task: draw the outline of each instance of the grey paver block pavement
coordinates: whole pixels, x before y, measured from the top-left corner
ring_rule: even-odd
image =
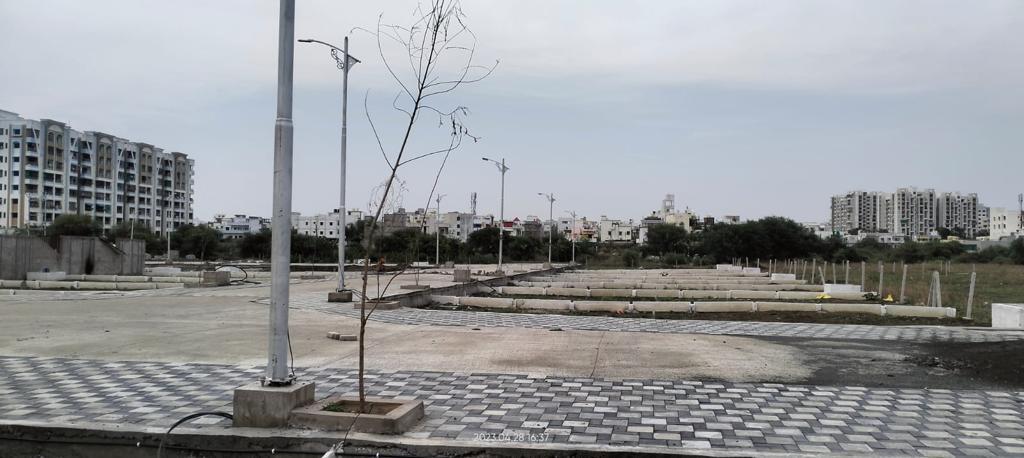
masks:
[[[504,440],[522,431],[527,438],[557,443],[606,444],[616,446],[711,448],[781,452],[897,454],[920,456],[1004,456],[1024,453],[1024,392],[882,389],[749,383],[542,377],[508,374],[467,374],[443,372],[400,371],[368,373],[368,395],[388,394],[424,400],[426,416],[408,437],[456,440]],[[202,410],[230,411],[233,388],[255,381],[263,372],[263,367],[199,364],[124,362],[35,357],[0,357],[0,421],[101,422],[164,428],[185,415]],[[333,394],[355,394],[356,370],[299,367],[299,376],[316,381],[318,398]],[[881,414],[863,407],[889,405],[897,411],[911,407],[921,415],[909,417]],[[228,426],[224,420],[209,417],[186,427]]]

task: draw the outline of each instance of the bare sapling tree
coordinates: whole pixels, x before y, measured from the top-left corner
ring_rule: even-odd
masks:
[[[433,185],[427,198],[428,208],[441,174],[450,154],[460,146],[465,138],[477,140],[469,131],[464,122],[470,111],[464,106],[451,102],[452,94],[463,85],[480,81],[492,73],[498,64],[483,66],[474,64],[476,37],[466,25],[464,15],[458,0],[436,0],[417,8],[411,26],[386,24],[379,18],[376,30],[359,29],[375,37],[380,58],[387,72],[400,89],[392,101],[392,107],[401,120],[397,136],[400,140],[392,148],[388,147],[375,123],[365,98],[366,115],[389,173],[371,204],[372,217],[368,222],[366,236],[367,247],[361,279],[358,377],[359,411],[368,412],[365,393],[365,332],[368,321],[391,284],[404,269],[389,273],[387,280],[381,278],[384,265],[379,245],[372,242],[384,211],[399,198],[396,184],[401,183],[399,172],[407,169],[410,163],[433,157],[444,157],[434,175]],[[438,118],[437,127],[446,138],[438,148],[413,147],[413,130],[425,115]],[[373,249],[377,250],[377,298],[368,305],[367,296]],[[400,58],[389,58],[385,48],[396,49]]]

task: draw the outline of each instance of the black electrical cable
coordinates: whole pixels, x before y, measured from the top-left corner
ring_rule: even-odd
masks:
[[[233,415],[228,413],[215,411],[216,412],[200,412],[188,415],[174,423],[164,434],[160,439],[157,451],[157,458],[161,457],[164,442],[172,430],[181,424],[198,417],[206,416],[210,415],[215,416],[219,416],[233,421]]]

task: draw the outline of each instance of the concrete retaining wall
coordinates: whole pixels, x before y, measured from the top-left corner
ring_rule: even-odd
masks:
[[[0,236],[0,278],[7,280],[25,280],[27,272],[62,271],[59,253],[43,240],[33,236]]]
[[[993,303],[991,306],[991,322],[993,328],[1012,329],[1024,329],[1024,304],[1011,304]]]

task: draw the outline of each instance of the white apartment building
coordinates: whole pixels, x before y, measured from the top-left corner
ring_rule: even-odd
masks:
[[[936,226],[952,230],[958,228],[963,230],[965,237],[973,239],[978,233],[978,197],[976,193],[962,194],[955,192],[944,192],[938,195],[936,203]]]
[[[893,216],[892,194],[881,192],[852,191],[845,194],[832,196],[831,202],[832,229],[843,234],[847,234],[854,230],[873,232],[888,230]]]
[[[978,206],[977,218],[978,224],[977,228],[978,232],[990,232],[990,207],[980,204]]]
[[[319,236],[335,239],[339,237],[340,217],[339,209],[335,209],[330,213],[305,216],[298,212],[293,212],[291,216],[291,223],[293,228],[301,235]],[[350,210],[346,209],[346,225],[353,225],[357,221],[363,219],[363,212],[359,210]]]
[[[895,193],[854,191],[831,197],[832,225],[837,232],[847,234],[854,229],[871,233],[892,233],[895,240],[925,238],[934,236],[938,228],[962,229],[966,238],[974,238],[987,224],[979,222],[989,209],[979,203],[977,193],[963,194],[956,192],[936,193],[934,189],[911,188],[898,188]]]
[[[238,239],[243,237],[247,234],[254,234],[259,232],[264,229],[269,229],[271,225],[271,219],[254,216],[249,216],[242,214],[237,214],[232,216],[228,216],[223,214],[216,214],[209,225],[221,232],[221,239]]]
[[[598,242],[628,242],[634,240],[634,225],[633,220],[624,221],[617,219],[610,219],[603,215],[598,223]]]
[[[891,232],[895,234],[912,238],[931,235],[937,228],[936,194],[934,189],[900,188],[893,195],[893,209],[894,213]]]
[[[16,113],[0,110],[0,228],[44,227],[63,214],[87,215],[100,223],[105,230],[123,222],[132,221],[149,227],[158,235],[194,222],[193,213],[194,161],[181,152],[170,152],[146,143],[136,142],[101,132],[75,130],[65,123],[46,119],[34,120],[21,117]]]
[[[1006,238],[1012,238],[1024,236],[1024,217],[1019,210],[1011,210],[999,207],[994,207],[990,209],[990,240],[1000,240]]]
[[[439,231],[442,236],[458,239],[463,242],[467,241],[470,234],[479,229],[492,226],[494,218],[489,215],[475,215],[471,213],[455,212],[442,213],[439,219],[436,210],[425,210],[420,209],[408,216],[407,226],[416,228],[423,227],[424,232],[428,234],[434,234]]]

